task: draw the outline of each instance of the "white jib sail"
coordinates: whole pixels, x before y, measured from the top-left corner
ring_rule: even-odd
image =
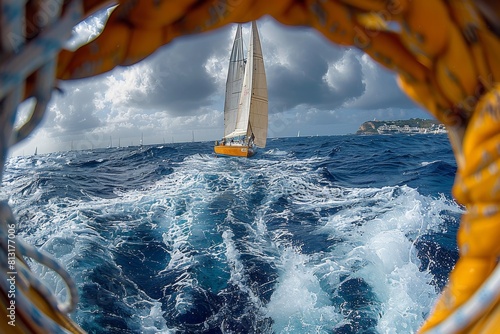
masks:
[[[226,90],[224,112],[224,136],[226,137],[235,130],[238,109],[242,87],[245,68],[244,57],[242,33],[242,26],[239,24],[236,32],[231,54],[226,85]]]

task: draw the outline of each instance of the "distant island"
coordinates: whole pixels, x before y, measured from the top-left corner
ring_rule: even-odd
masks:
[[[363,123],[355,134],[385,134],[408,133],[446,133],[446,129],[443,124],[436,120],[428,119],[413,118],[408,120],[380,121],[368,121]]]

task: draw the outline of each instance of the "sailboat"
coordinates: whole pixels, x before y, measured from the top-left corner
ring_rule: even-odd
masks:
[[[238,25],[230,58],[226,88],[224,112],[224,136],[222,140],[215,143],[214,150],[216,154],[243,157],[251,157],[256,151],[256,147],[264,148],[266,145],[268,125],[268,103],[267,84],[260,40],[256,23],[252,22],[251,36],[247,59],[244,58],[242,33],[241,23]]]

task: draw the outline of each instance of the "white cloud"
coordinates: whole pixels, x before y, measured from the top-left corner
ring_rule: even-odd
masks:
[[[357,109],[365,109],[369,110],[398,108],[407,109],[415,108],[416,106],[399,88],[396,82],[394,73],[380,66],[367,55],[363,53],[360,58],[360,62],[362,70],[362,74],[365,90],[361,96],[346,103],[343,107]]]

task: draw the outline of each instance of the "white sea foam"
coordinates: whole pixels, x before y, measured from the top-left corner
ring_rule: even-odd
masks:
[[[280,264],[279,268],[281,273],[278,280],[278,284],[273,294],[269,303],[266,307],[267,313],[274,321],[273,327],[274,333],[328,333],[337,324],[343,319],[338,311],[332,304],[328,293],[322,289],[320,281],[316,275],[314,263],[307,255],[301,254],[299,250],[291,248],[285,248],[283,251],[279,260]]]
[[[277,286],[267,307],[268,313],[274,320],[274,331],[278,333],[299,333],[333,327],[342,323],[340,311],[325,298],[331,291],[324,291],[325,283],[320,284],[319,279],[325,279],[332,291],[337,288],[342,276],[359,277],[369,284],[381,308],[377,328],[382,333],[414,332],[419,328],[437,295],[435,287],[431,285],[432,276],[428,271],[420,272],[419,261],[415,254],[414,243],[420,236],[433,230],[439,231],[443,224],[442,210],[450,210],[457,213],[461,212],[459,207],[444,197],[436,199],[420,195],[417,190],[407,187],[361,188],[338,188],[319,185],[305,167],[302,173],[284,173],[279,171],[288,169],[286,165],[273,172],[274,178],[270,181],[268,198],[270,202],[283,195],[292,200],[293,206],[281,213],[272,213],[275,218],[279,216],[291,219],[302,212],[317,213],[319,220],[325,223],[312,233],[328,233],[331,240],[342,239],[341,243],[331,247],[331,251],[313,256],[301,254],[297,249],[285,247],[278,262],[281,270]],[[274,239],[277,245],[286,245],[290,232],[285,228],[275,232]],[[330,208],[338,208],[339,212],[325,216],[320,213]]]
[[[278,156],[285,156],[289,154],[289,152],[283,150],[275,149],[272,149],[265,151],[265,154],[268,155],[273,156],[271,155]]]
[[[440,162],[442,160],[435,160],[433,161],[427,161],[421,162],[421,166],[425,166]]]

